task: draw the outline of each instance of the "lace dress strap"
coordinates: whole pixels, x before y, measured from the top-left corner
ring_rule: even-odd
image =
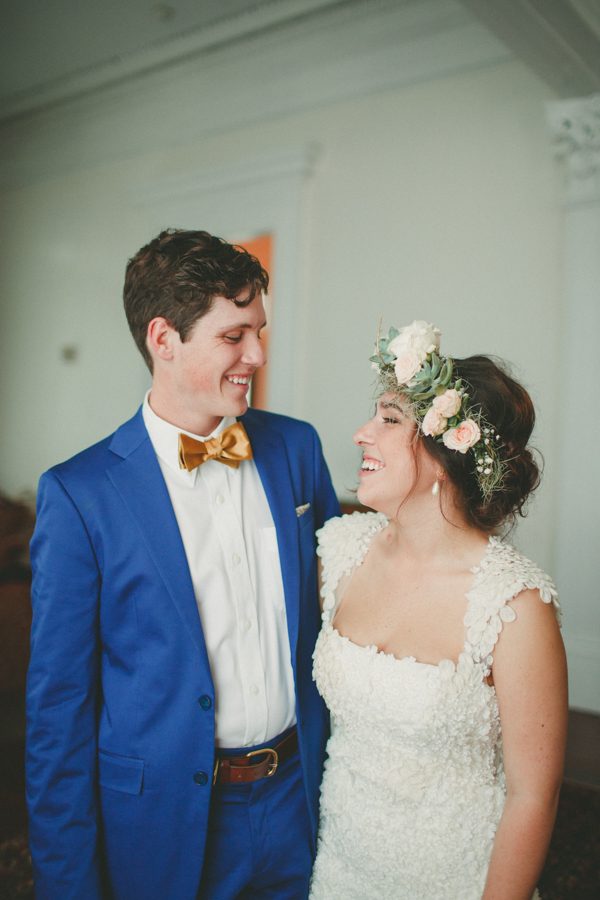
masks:
[[[466,629],[465,651],[483,670],[484,677],[490,674],[493,661],[493,651],[505,623],[516,620],[516,612],[508,603],[525,589],[538,589],[542,602],[553,605],[560,620],[560,608],[556,588],[550,577],[510,545],[492,536],[480,565],[472,569],[475,576],[472,588],[467,595],[468,604],[464,622]]]
[[[350,514],[328,520],[322,528],[317,531],[317,553],[322,562],[322,573],[321,596],[323,600],[323,622],[328,624],[332,623],[340,597],[337,589],[345,576],[349,576],[354,569],[362,563],[372,539],[376,533],[387,525],[388,521],[383,514],[371,512],[367,513],[354,512]]]

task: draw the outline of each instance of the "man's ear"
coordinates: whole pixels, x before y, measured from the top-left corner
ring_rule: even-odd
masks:
[[[176,331],[164,317],[157,317],[149,321],[146,338],[146,344],[153,359],[168,361],[173,358],[173,347],[175,340],[180,337]]]

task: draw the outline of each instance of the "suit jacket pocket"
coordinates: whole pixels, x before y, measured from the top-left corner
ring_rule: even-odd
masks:
[[[140,759],[111,754],[100,750],[98,756],[99,783],[101,787],[134,795],[140,794],[143,786],[144,761]]]

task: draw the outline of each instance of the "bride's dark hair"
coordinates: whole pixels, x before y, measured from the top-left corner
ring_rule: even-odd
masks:
[[[430,437],[421,437],[424,449],[437,461],[456,490],[456,500],[462,508],[465,518],[470,524],[487,532],[499,530],[515,523],[517,515],[526,516],[525,504],[532,491],[536,489],[540,481],[540,469],[528,444],[535,422],[535,412],[529,393],[507,372],[503,362],[484,355],[477,355],[462,359],[454,359],[455,373],[468,387],[470,405],[481,408],[482,415],[493,427],[500,438],[500,454],[505,466],[505,472],[501,487],[495,490],[488,501],[484,501],[475,473],[473,452],[462,453],[448,449],[445,445]]]

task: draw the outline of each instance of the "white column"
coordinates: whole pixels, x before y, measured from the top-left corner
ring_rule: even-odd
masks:
[[[564,634],[570,669],[570,704],[577,708],[600,711],[600,98],[600,94],[585,98],[548,104],[547,115],[564,176],[564,294],[561,349],[557,360],[547,360],[559,368],[561,384],[558,489],[555,572],[564,608]]]

